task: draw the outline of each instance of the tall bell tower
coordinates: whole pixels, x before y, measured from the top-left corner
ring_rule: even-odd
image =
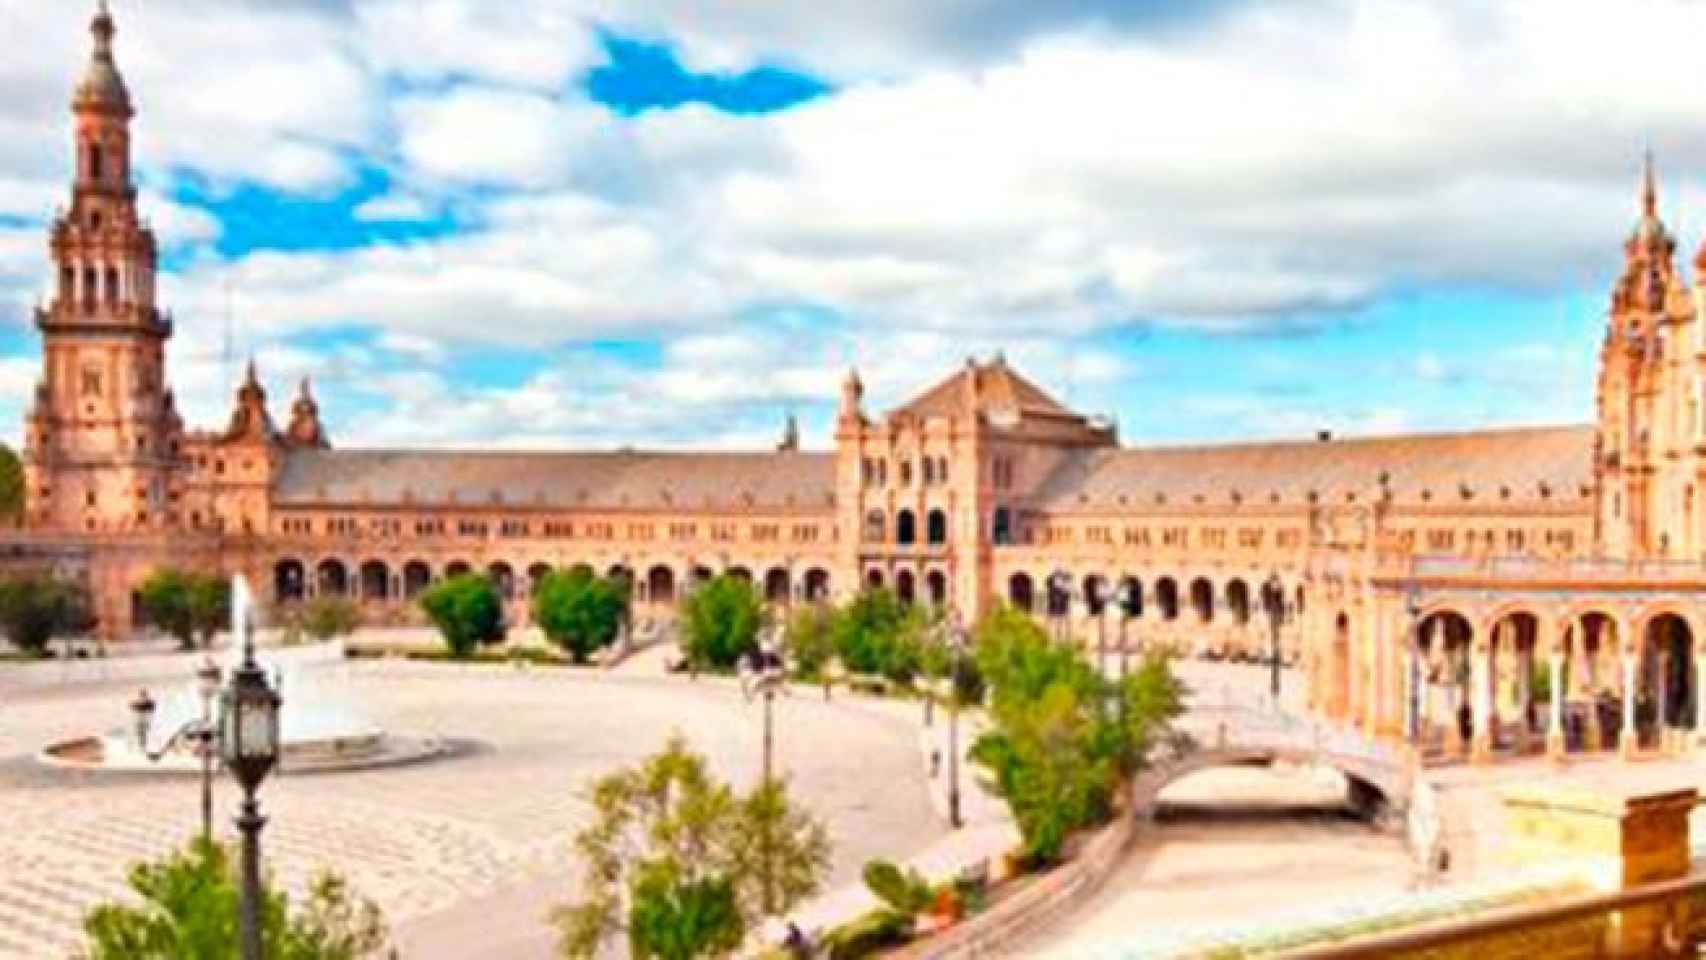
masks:
[[[49,303],[35,312],[43,340],[43,370],[25,426],[26,523],[37,528],[104,534],[159,529],[176,523],[172,485],[182,427],[164,376],[164,350],[172,324],[155,306],[157,251],[154,235],[138,217],[131,168],[130,122],[134,113],[128,90],[113,58],[114,20],[102,0],[91,23],[94,51],[72,99],[75,168],[69,209],[60,213],[51,228],[50,251],[57,278]]]

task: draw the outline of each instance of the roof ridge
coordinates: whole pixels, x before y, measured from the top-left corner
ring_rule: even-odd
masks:
[[[509,449],[445,447],[345,447],[338,448],[306,448],[290,450],[290,454],[337,455],[451,455],[463,457],[543,456],[654,457],[724,456],[758,458],[813,456],[833,456],[833,451],[801,450],[784,451],[768,450],[721,450],[715,449],[687,450],[644,448],[555,449],[545,448],[521,448]]]
[[[1177,452],[1288,447],[1324,447],[1418,440],[1436,440],[1529,433],[1533,434],[1592,430],[1594,424],[1584,422],[1569,424],[1510,426],[1388,434],[1370,434],[1346,436],[1335,435],[1325,441],[1312,438],[1296,438],[1123,446],[1102,451],[1112,455],[1127,453]]]

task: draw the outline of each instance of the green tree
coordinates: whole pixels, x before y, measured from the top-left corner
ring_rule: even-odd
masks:
[[[478,574],[468,573],[443,580],[422,593],[419,601],[424,611],[440,632],[453,656],[466,657],[472,654],[480,644],[497,642],[503,637],[504,629],[501,602],[497,590],[487,577]]]
[[[676,735],[659,754],[600,779],[592,788],[593,821],[576,836],[575,845],[586,878],[581,899],[553,911],[563,957],[596,957],[607,940],[626,934],[632,956],[680,958],[727,955],[765,913],[787,910],[820,889],[828,868],[829,844],[824,825],[789,801],[782,781],[764,783],[744,798],[709,772],[705,760]]]
[[[132,865],[128,879],[130,888],[142,901],[141,905],[109,903],[95,907],[84,918],[87,960],[226,960],[237,955],[240,933],[238,917],[239,887],[225,848],[197,839],[186,849],[158,861]],[[382,914],[372,902],[358,898],[338,875],[323,872],[313,880],[306,903],[294,913],[287,897],[264,882],[261,914],[263,947],[267,956],[287,960],[360,960],[388,955],[388,934]]]
[[[22,467],[17,454],[4,444],[0,444],[0,526],[15,525],[21,521],[25,505],[25,496]]]
[[[860,673],[879,674],[898,682],[910,681],[920,670],[926,638],[931,628],[930,616],[921,608],[903,604],[894,593],[885,589],[874,589],[862,593],[843,607],[837,616],[833,631],[836,651],[848,669]]]
[[[170,567],[155,570],[139,588],[140,603],[149,621],[178,640],[184,650],[194,649],[198,636],[204,646],[210,645],[212,634],[229,620],[230,584],[225,578],[216,574],[193,573]]]
[[[734,666],[741,657],[756,646],[758,635],[766,620],[763,601],[751,583],[744,578],[720,575],[694,589],[681,604],[680,620],[689,658],[698,665],[722,668]]]
[[[819,676],[835,653],[835,640],[834,633],[836,610],[824,604],[813,603],[796,608],[788,619],[784,636],[786,652],[799,676],[806,679],[815,679]]]
[[[542,578],[533,597],[533,616],[548,639],[566,651],[576,663],[584,662],[592,653],[613,643],[628,615],[628,589],[625,581],[598,577],[584,567],[566,571],[551,571]]]
[[[27,574],[0,581],[0,629],[16,647],[27,653],[39,655],[44,653],[54,636],[89,628],[88,598],[80,586],[43,574]]]
[[[1073,830],[1107,817],[1119,782],[1143,767],[1151,750],[1182,711],[1184,692],[1163,655],[1147,657],[1133,674],[1119,681],[1103,678],[1072,646],[1054,643],[1030,617],[1004,606],[985,618],[978,631],[977,664],[991,688],[991,729],[975,743],[972,755],[994,773],[998,790],[1008,801],[1024,840],[1024,852],[1034,863],[1057,860],[1066,838]]]
[[[324,642],[353,633],[361,624],[360,607],[353,601],[343,597],[331,596],[319,596],[307,602],[298,614],[298,625],[303,632],[317,641]]]

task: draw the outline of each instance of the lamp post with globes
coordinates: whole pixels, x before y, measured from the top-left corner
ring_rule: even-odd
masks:
[[[1413,746],[1419,742],[1421,727],[1421,676],[1420,645],[1421,641],[1419,616],[1420,612],[1420,590],[1412,583],[1405,592],[1405,608],[1409,623],[1408,663],[1409,683],[1408,707],[1406,719],[1408,740]]]
[[[244,796],[237,825],[242,835],[242,882],[240,904],[241,954],[243,960],[262,960],[260,860],[259,835],[267,820],[260,814],[256,792],[279,760],[281,698],[268,683],[266,675],[254,658],[252,627],[245,624],[243,632],[244,660],[232,674],[222,698],[219,739],[224,763],[242,788]]]
[[[1056,626],[1056,641],[1065,643],[1069,636],[1069,622],[1071,603],[1071,576],[1065,570],[1057,568],[1048,577],[1046,583],[1046,602],[1048,614]]]
[[[1097,670],[1099,675],[1105,677],[1107,673],[1106,628],[1106,616],[1109,599],[1107,589],[1102,578],[1098,576],[1089,579],[1085,586],[1085,600],[1087,612],[1097,620]]]
[[[773,701],[778,692],[785,692],[786,671],[780,651],[779,628],[772,628],[763,634],[758,645],[743,659],[739,669],[741,687],[744,695],[749,701],[756,696],[762,697],[763,721],[760,789],[768,789],[773,781]],[[772,844],[768,826],[760,839],[762,864],[762,901],[766,915],[775,914],[776,904]]]
[[[963,825],[959,780],[959,751],[958,728],[959,704],[959,679],[962,668],[962,659],[969,642],[968,634],[957,609],[951,609],[946,622],[950,651],[949,730],[948,759],[949,765],[949,791],[948,796],[949,818],[951,828],[957,829]]]
[[[152,763],[157,763],[181,743],[191,743],[200,761],[201,779],[201,835],[204,843],[212,840],[212,776],[217,734],[212,711],[221,678],[220,668],[209,659],[196,671],[197,693],[202,705],[201,715],[186,721],[157,748],[150,748],[151,731],[157,705],[146,689],[141,690],[130,705],[134,720],[138,753]]]
[[[1119,626],[1119,653],[1120,677],[1123,681],[1128,674],[1127,625],[1141,614],[1142,601],[1141,588],[1135,579],[1128,578],[1123,581],[1118,589],[1116,599],[1121,611]]]
[[[1263,604],[1269,620],[1270,632],[1270,691],[1276,710],[1280,700],[1281,668],[1281,654],[1279,633],[1280,623],[1284,613],[1284,588],[1276,572],[1272,573],[1263,586]]]

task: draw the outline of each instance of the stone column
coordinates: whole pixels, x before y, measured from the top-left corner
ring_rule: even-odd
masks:
[[[1623,655],[1623,683],[1622,728],[1619,735],[1619,751],[1621,756],[1626,759],[1633,757],[1638,749],[1638,737],[1635,728],[1635,708],[1637,655],[1632,651],[1626,650]]]
[[[1696,711],[1696,719],[1694,737],[1697,744],[1706,744],[1706,658],[1701,651],[1696,651],[1694,662],[1696,675],[1694,692]]]
[[[1490,646],[1472,650],[1469,702],[1471,713],[1471,730],[1470,763],[1486,763],[1492,760],[1492,714],[1491,651]]]
[[[1550,710],[1546,738],[1546,752],[1549,757],[1555,759],[1562,759],[1568,751],[1563,726],[1564,683],[1563,668],[1564,656],[1561,649],[1555,648],[1550,655]]]

